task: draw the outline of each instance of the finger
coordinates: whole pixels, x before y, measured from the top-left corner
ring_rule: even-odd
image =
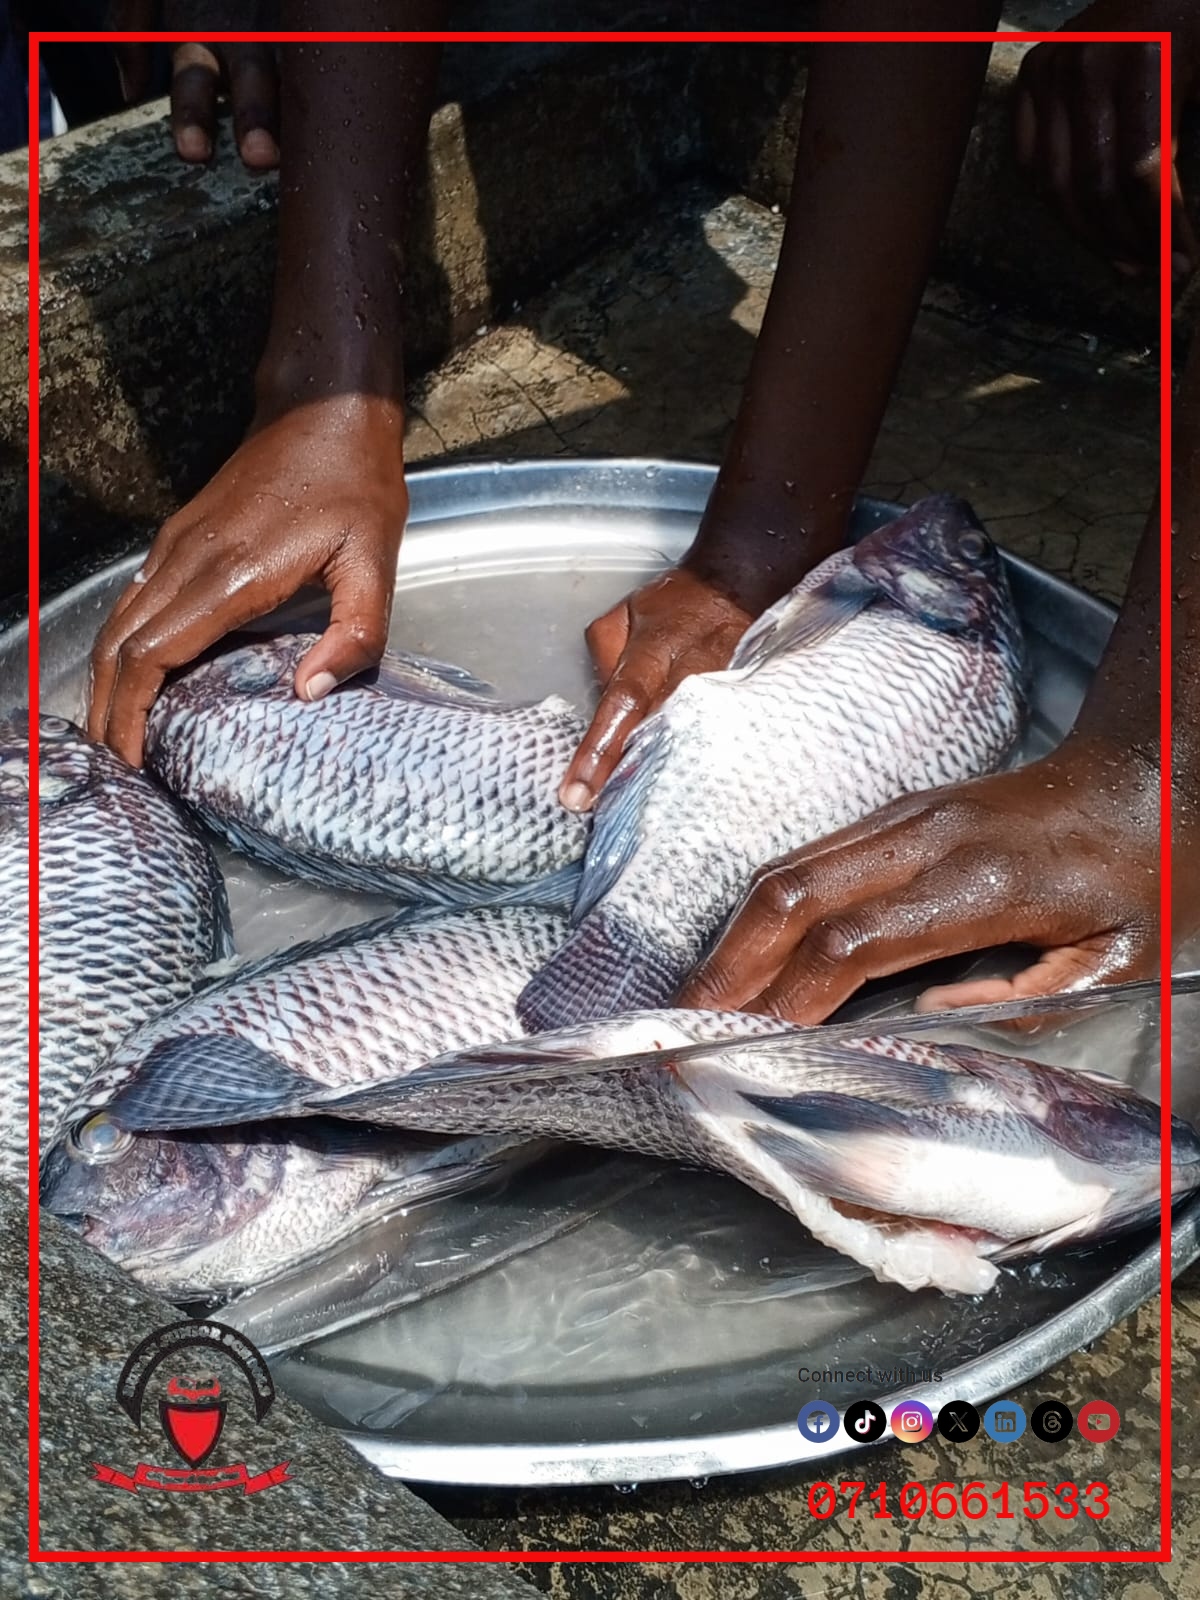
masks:
[[[268,170],[277,166],[279,161],[278,73],[274,54],[270,45],[226,45],[223,52],[230,89],[234,135],[243,163],[252,170]]]
[[[585,631],[585,639],[596,674],[601,684],[607,684],[628,644],[631,625],[631,611],[627,597],[590,624]]]
[[[1085,232],[1109,258],[1126,263],[1141,262],[1145,257],[1146,242],[1142,220],[1129,206],[1120,177],[1118,119],[1116,106],[1109,93],[1099,89],[1077,110],[1072,132],[1073,196]]]
[[[123,99],[127,105],[138,104],[145,96],[150,85],[152,62],[150,46],[143,43],[122,43],[114,46],[119,82]]]
[[[1126,205],[1136,221],[1139,245],[1136,263],[1142,269],[1159,259],[1161,185],[1163,181],[1157,47],[1142,47],[1140,72],[1127,74],[1116,86],[1116,110],[1119,139],[1117,156]]]
[[[1038,128],[1040,107],[1044,96],[1048,65],[1054,46],[1037,45],[1026,53],[1021,62],[1018,74],[1014,104],[1013,128],[1014,148],[1017,163],[1028,171],[1035,167],[1038,150]]]
[[[688,979],[675,1003],[694,1009],[744,1009],[776,980],[802,938],[821,917],[842,911],[863,899],[865,884],[873,895],[897,891],[954,849],[953,841],[976,826],[972,810],[946,802],[932,807],[926,794],[901,799],[862,821],[820,840],[760,873],[730,919],[716,946]]]
[[[568,767],[559,790],[559,801],[566,809],[576,812],[587,812],[619,762],[629,736],[651,711],[670,664],[666,651],[655,645],[644,645],[627,653],[613,672],[588,729]]]
[[[322,636],[297,665],[293,684],[299,698],[311,701],[322,699],[337,685],[378,664],[386,647],[395,576],[394,565],[390,570],[375,559],[341,560],[328,577],[331,599],[330,623]]]
[[[190,162],[206,162],[212,157],[216,128],[216,109],[220,78],[219,64],[213,51],[202,43],[193,41],[178,46],[174,52],[171,94],[171,124],[177,150],[181,158]]]
[[[1070,945],[1058,946],[1043,951],[1038,960],[1008,979],[977,980],[932,987],[921,994],[915,1003],[915,1011],[924,1013],[976,1004],[999,1004],[1012,1000],[1035,998],[1153,976],[1154,956],[1149,940],[1109,934]],[[1046,1019],[1028,1019],[1040,1026]]]
[[[87,729],[89,737],[101,742],[106,738],[110,706],[120,664],[120,650],[128,636],[150,620],[156,613],[172,605],[185,578],[182,573],[153,580],[132,581],[122,592],[116,604],[98,633],[89,660],[89,679]]]
[[[991,863],[981,872],[977,851],[964,847],[898,890],[823,916],[809,928],[778,978],[748,1008],[802,1023],[821,1023],[866,981],[895,974],[922,963],[1021,938],[1024,909],[1013,892],[1010,876]]]
[[[140,626],[129,627],[124,617],[119,624],[127,630],[116,649],[116,669],[103,736],[106,742],[131,765],[142,765],[146,717],[167,674],[195,659],[222,637],[269,611],[280,597],[261,582],[250,583],[230,593],[227,574],[217,573],[189,580],[172,602],[158,607]]]

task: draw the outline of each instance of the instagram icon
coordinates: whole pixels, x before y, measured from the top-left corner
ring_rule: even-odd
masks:
[[[922,1441],[932,1433],[934,1425],[933,1415],[928,1407],[919,1402],[902,1402],[893,1409],[890,1418],[891,1431],[900,1442],[913,1443]]]

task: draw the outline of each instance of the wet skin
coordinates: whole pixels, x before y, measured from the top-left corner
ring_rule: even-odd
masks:
[[[1154,975],[1160,953],[1159,505],[1150,510],[1120,618],[1074,729],[1057,751],[1024,769],[900,801],[858,824],[763,870],[710,955],[681,991],[680,1004],[766,1011],[800,1022],[820,1022],[869,978],[891,975],[919,962],[1010,942],[1035,947],[1039,958],[1011,980],[978,981],[927,990],[919,1008],[998,1001]],[[1119,152],[1144,148],[1135,137],[1117,139],[1099,90],[1131,110],[1131,84],[1153,86],[1152,115],[1140,107],[1141,127],[1157,127],[1157,68],[1147,77],[1143,46],[1118,46],[1127,59],[1054,65],[1050,54],[1102,47],[1046,45],[1043,66],[1022,77],[1015,114],[1017,136],[1033,169],[1051,172],[1050,191],[1086,239],[1134,272],[1157,260],[1157,168],[1123,174],[1130,184],[1149,181],[1155,192],[1143,204],[1119,191],[1117,162],[1097,178],[1095,141],[1113,140]],[[1175,729],[1172,754],[1173,949],[1200,933],[1200,436],[1200,350],[1193,348],[1177,402],[1173,497],[1172,664]],[[1126,26],[1166,26],[1142,14],[1180,8],[1124,7]],[[1049,107],[1057,120],[1063,105],[1072,108],[1074,143],[1045,121]],[[1177,220],[1176,253],[1192,249]],[[1041,91],[1047,84],[1064,93],[1061,106]],[[1033,96],[1041,132],[1029,121]],[[1077,25],[1101,27],[1098,15]]]
[[[1023,769],[908,798],[764,870],[710,955],[681,991],[680,1004],[767,1011],[802,1022],[820,1022],[867,979],[888,975],[929,959],[1010,942],[1035,946],[1040,958],[1011,980],[977,981],[926,991],[918,1008],[990,1002],[1154,975],[1160,952],[1159,507],[1156,500],[1137,553],[1126,600],[1074,729],[1057,751]],[[1177,947],[1200,933],[1200,347],[1194,344],[1177,401],[1172,539],[1172,946]]]
[[[1200,263],[1200,254],[1186,211],[1174,162],[1180,114],[1200,82],[1200,17],[1190,0],[1097,0],[1063,26],[1063,39],[1039,44],[1024,56],[1019,74],[1014,119],[1016,159],[1071,229],[1094,250],[1130,276],[1153,275],[1157,270],[1160,237],[1161,109],[1158,46],[1153,44],[1071,42],[1072,30],[1170,31],[1172,35],[1172,137],[1170,170],[1174,276],[1184,277]]]
[[[192,39],[172,47],[171,116],[172,134],[180,157],[189,162],[206,163],[214,154],[217,132],[217,102],[222,93],[229,97],[234,139],[243,162],[250,170],[270,170],[279,164],[279,84],[274,46],[267,44],[208,44],[202,39]],[[254,29],[256,7],[225,0],[109,0],[109,25],[114,31],[184,33],[194,31],[204,34]],[[128,104],[138,103],[150,92],[151,52],[148,44],[126,43],[115,46],[122,91]]]
[[[250,435],[201,493],[164,524],[143,567],[144,581],[130,584],[100,632],[93,652],[88,731],[136,765],[142,760],[145,717],[167,673],[312,582],[331,592],[331,625],[295,671],[296,693],[313,699],[376,661],[384,648],[399,544],[408,505],[403,474],[402,284],[407,217],[424,154],[439,57],[438,46],[397,44],[386,47],[293,44],[282,51],[283,106],[278,269],[267,347],[256,375],[256,412]],[[341,8],[347,26],[367,29],[394,21],[392,8],[375,0],[358,0]],[[410,27],[437,28],[444,19],[444,4],[409,5]],[[292,7],[297,29],[321,24],[323,6],[300,0]]]
[[[285,49],[279,280],[254,432],[210,486],[165,526],[146,565],[146,581],[126,592],[96,645],[91,731],[137,762],[146,712],[165,672],[313,579],[333,591],[332,627],[297,670],[297,692],[315,697],[382,650],[404,508],[399,341],[401,242],[412,173],[423,149],[434,67],[429,47],[397,46],[371,54],[366,72],[339,47]],[[867,461],[947,209],[986,64],[986,47],[828,47],[815,51],[782,258],[733,439],[695,544],[683,563],[593,622],[587,639],[608,692],[563,785],[574,806],[585,808],[635,725],[688,672],[725,666],[745,623],[843,540],[850,499]],[[902,803],[768,871],[683,999],[692,1005],[735,1004],[818,1021],[868,977],[1003,940],[1037,944],[1046,954],[1011,986],[1020,994],[1151,971],[1157,946],[1156,543],[1152,517],[1117,631],[1075,733],[1056,754],[1028,770]],[[1195,709],[1195,624],[1185,582],[1176,636],[1176,693]],[[1196,764],[1185,743],[1176,754],[1178,839],[1195,839]],[[1200,489],[1186,473],[1186,493],[1176,490],[1181,552],[1200,526]],[[1180,928],[1199,926],[1197,885],[1177,869]],[[955,26],[993,27],[995,6],[957,7]],[[839,26],[879,26],[873,6],[838,7]],[[918,25],[945,23],[940,6],[908,7]],[[973,986],[932,997],[944,1002],[994,997]],[[862,249],[862,216],[888,249]],[[896,73],[889,49],[905,48],[906,72]],[[873,117],[857,114],[869,94]]]
[[[690,672],[723,669],[746,623],[794,586],[807,571],[844,543],[853,498],[868,462],[947,213],[987,66],[987,45],[825,45],[814,48],[808,76],[795,174],[781,253],[735,427],[694,544],[675,570],[632,593],[589,627],[587,640],[604,692],[590,727],[564,779],[559,798],[572,809],[587,810],[619,759],[628,735]],[[818,26],[993,28],[999,8],[991,4],[888,6],[858,3],[833,5]]]

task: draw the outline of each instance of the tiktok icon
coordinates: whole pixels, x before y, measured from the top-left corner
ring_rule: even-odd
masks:
[[[886,1428],[886,1417],[881,1407],[871,1402],[859,1401],[850,1405],[846,1410],[843,1420],[843,1428],[850,1438],[863,1443],[873,1442],[881,1437]]]

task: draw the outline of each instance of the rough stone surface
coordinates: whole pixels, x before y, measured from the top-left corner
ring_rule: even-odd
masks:
[[[145,1419],[140,1435],[114,1401],[116,1381],[130,1349],[157,1327],[178,1320],[178,1312],[136,1286],[52,1219],[45,1220],[41,1243],[41,1547],[46,1550],[470,1550],[467,1540],[398,1483],[368,1468],[339,1438],[283,1396],[257,1425],[244,1392],[229,1384],[230,1404],[218,1451],[224,1461],[244,1460],[252,1473],[288,1460],[293,1481],[249,1496],[233,1489],[207,1494],[130,1493],[93,1481],[94,1461],[131,1471],[138,1461],[172,1464],[155,1416]],[[25,1387],[13,1362],[14,1378],[0,1397],[5,1448],[0,1451],[0,1510],[5,1532],[0,1564],[0,1592],[7,1596],[146,1596],[161,1592],[298,1598],[350,1590],[363,1596],[435,1596],[442,1600],[517,1600],[527,1585],[491,1564],[422,1564],[364,1567],[287,1564],[218,1567],[109,1565],[93,1569],[27,1562],[25,1451]],[[25,1208],[14,1188],[0,1185],[0,1337],[7,1352],[25,1352],[27,1319]]]

